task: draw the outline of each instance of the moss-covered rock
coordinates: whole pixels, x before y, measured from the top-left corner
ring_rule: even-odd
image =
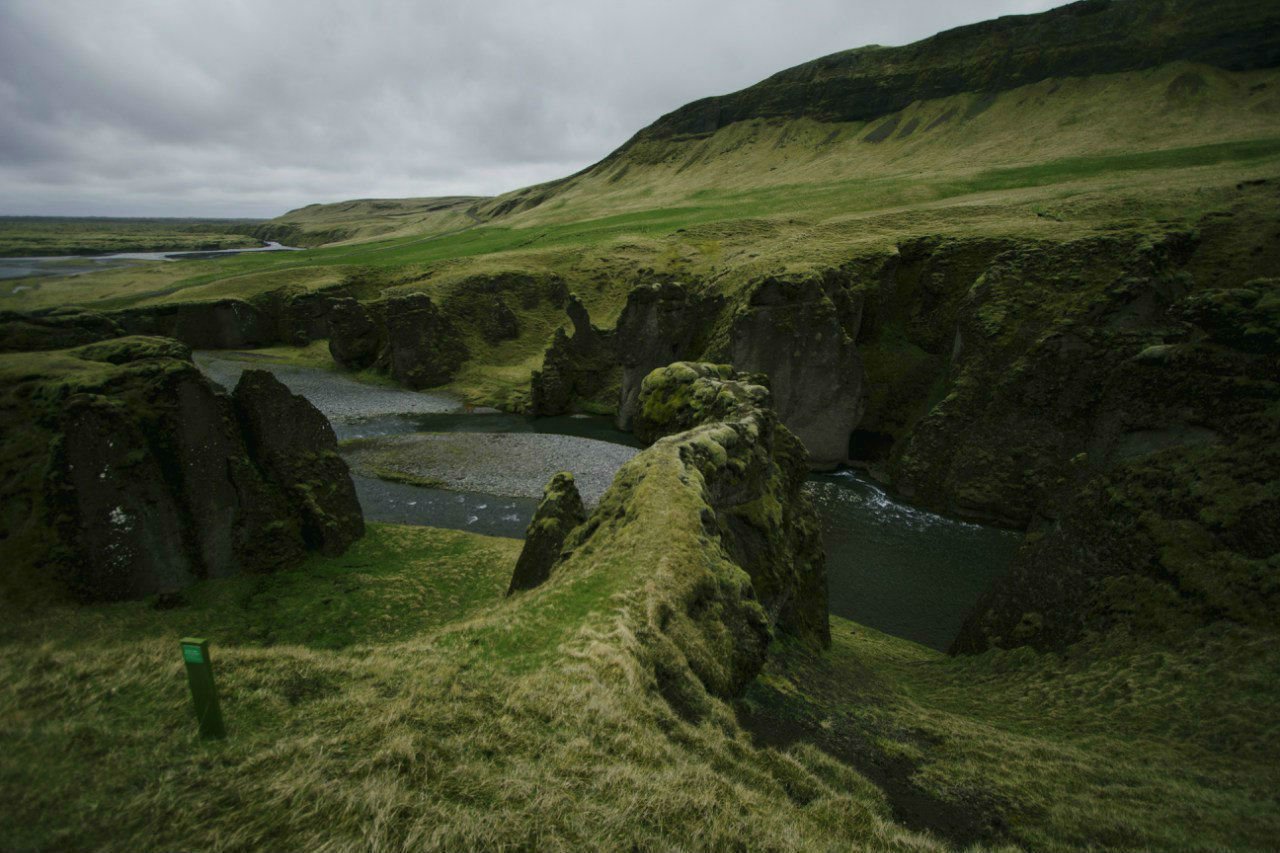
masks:
[[[274,430],[274,450],[314,467],[318,485],[302,494],[263,474],[279,460],[250,448],[230,398],[205,378],[189,360],[189,350],[177,341],[154,338],[121,338],[70,350],[0,356],[0,469],[3,473],[4,511],[0,519],[0,586],[12,600],[40,600],[68,591],[83,599],[117,599],[172,592],[198,579],[254,571],[271,571],[297,562],[309,547],[333,548],[333,538],[311,532],[316,525],[311,503],[326,508],[325,495],[341,487],[322,443],[313,435],[299,435],[306,418],[295,411],[278,411],[257,422]],[[361,524],[357,504],[344,520],[347,531]]]
[[[300,524],[303,537],[308,547],[329,555],[341,554],[364,533],[363,516],[347,464],[339,455],[336,436],[324,415],[303,397],[294,394],[267,370],[244,370],[232,395],[249,454],[272,482],[288,495]]]
[[[30,312],[0,311],[0,352],[40,351],[62,349],[119,336],[124,332],[112,318],[100,313],[75,307]]]
[[[586,520],[586,512],[571,472],[559,472],[545,487],[543,497],[527,530],[525,542],[517,562],[507,593],[534,588],[547,580],[566,540],[571,531]]]
[[[781,424],[772,408],[770,391],[754,376],[736,373],[726,365],[678,363],[653,371],[643,382],[636,434],[657,447],[677,446],[683,462],[698,468],[710,513],[703,521],[715,528],[721,547],[750,575],[755,593],[768,612],[770,623],[804,638],[821,643],[827,642],[827,598],[824,556],[814,510],[801,488],[809,470],[805,447]]]

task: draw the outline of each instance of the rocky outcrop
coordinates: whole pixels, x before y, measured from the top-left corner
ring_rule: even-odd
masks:
[[[635,288],[630,293],[615,330],[615,344],[622,369],[617,419],[619,429],[629,430],[640,403],[641,384],[649,372],[672,362],[702,355],[725,300],[718,296],[701,296],[678,284],[661,283]]]
[[[279,341],[275,315],[251,302],[239,299],[224,299],[210,302],[189,302],[125,309],[108,314],[126,334],[170,337],[177,339],[196,349],[229,349],[269,345]]]
[[[1132,398],[1110,391],[1128,384],[1129,359],[1148,346],[1178,339],[1186,331],[1169,322],[1166,309],[1189,290],[1190,280],[1180,270],[1196,248],[1192,236],[1174,232],[1152,243],[1134,235],[1095,237],[1064,244],[1027,243],[998,255],[969,287],[957,309],[952,352],[939,401],[912,425],[887,466],[896,488],[912,499],[951,513],[1024,526],[1068,480],[1070,461],[1084,451],[1095,461],[1105,458],[1125,433],[1166,427],[1177,419],[1155,394]]]
[[[848,458],[850,436],[862,417],[865,402],[863,366],[855,342],[861,319],[861,302],[836,284],[827,293],[820,278],[779,279],[771,277],[755,285],[745,305],[736,312],[732,322],[730,359],[738,369],[768,375],[774,407],[783,423],[804,443],[814,467],[833,467]],[[847,302],[843,318],[831,296]]]
[[[559,559],[563,545],[570,532],[586,520],[586,513],[572,474],[568,472],[560,472],[555,475],[545,488],[542,499],[527,530],[525,541],[510,583],[507,594],[534,588],[547,580],[555,563]]]
[[[350,369],[364,369],[372,367],[388,374],[407,387],[419,389],[441,385],[450,381],[469,355],[462,333],[450,318],[426,294],[416,293],[364,303],[349,299],[335,301],[330,314],[330,353],[339,364]]]
[[[825,561],[814,510],[802,489],[809,470],[806,451],[794,435],[777,421],[768,388],[725,365],[678,363],[651,372],[642,385],[640,410],[636,417],[637,436],[659,448],[678,449],[683,462],[698,469],[711,513],[702,520],[715,533],[728,554],[750,576],[756,596],[768,614],[770,625],[822,644],[829,642]]]
[[[118,324],[109,317],[98,312],[72,307],[29,312],[0,311],[0,352],[13,352],[63,349],[119,336],[123,333]]]
[[[385,327],[375,319],[375,314],[364,304],[352,298],[341,298],[334,301],[329,314],[330,337],[328,346],[331,355],[336,363],[351,370],[362,370],[372,367],[377,361],[386,344]]]
[[[418,389],[437,386],[450,381],[468,356],[468,351],[459,331],[426,294],[412,294],[407,296],[387,299],[380,307],[386,331],[386,347],[378,358],[391,376],[409,388]]]
[[[249,571],[270,571],[296,562],[310,546],[340,553],[363,526],[348,477],[335,467],[320,437],[299,432],[300,425],[324,419],[304,401],[295,399],[273,409],[249,400],[237,407],[190,363],[187,347],[174,340],[126,337],[73,350],[5,356],[22,362],[21,380],[7,389],[1,411],[6,423],[24,425],[20,432],[6,427],[0,453],[7,470],[6,514],[1,542],[6,587],[34,580],[32,573],[56,576],[65,587],[82,599],[111,600],[175,591],[197,580]],[[315,504],[338,516],[327,494],[344,491],[353,498],[342,514],[342,536],[315,536]],[[285,431],[255,442],[247,441],[241,421],[255,418],[259,428]],[[324,483],[314,489],[289,488],[279,471],[294,472],[295,484]]]
[[[364,533],[363,517],[347,465],[338,454],[337,439],[327,419],[305,398],[294,394],[268,371],[247,369],[242,374],[232,396],[249,454],[272,483],[284,491],[298,515],[306,547],[328,555],[341,554]]]
[[[643,384],[636,421],[652,445],[624,464],[596,509],[564,539],[548,572],[549,579],[528,594],[558,596],[565,585],[616,577],[635,592],[615,599],[640,624],[629,624],[624,637],[651,673],[652,685],[680,715],[695,719],[709,712],[707,696],[733,697],[758,673],[775,630],[817,647],[829,643],[825,566],[816,514],[802,488],[808,468],[804,447],[775,417],[767,388],[723,365],[679,363],[653,371]]]
[[[580,401],[595,401],[613,394],[608,393],[617,387],[620,363],[615,332],[601,330],[592,325],[587,309],[575,294],[569,294],[566,310],[573,327],[572,336],[566,334],[563,328],[558,328],[544,356],[542,368],[531,375],[531,413],[540,417],[571,412]]]
[[[1273,630],[1280,627],[1280,426],[1274,415],[1280,396],[1280,285],[1275,279],[1251,282],[1242,288],[1203,290],[1175,302],[1167,313],[1170,322],[1190,321],[1190,327],[1169,327],[1174,343],[1151,343],[1109,370],[1092,369],[1101,381],[1096,394],[1097,420],[1089,447],[1071,459],[1060,490],[1046,502],[1012,569],[976,606],[954,644],[959,653],[1019,645],[1058,650],[1086,636],[1119,628],[1144,635],[1183,631],[1216,619]]]

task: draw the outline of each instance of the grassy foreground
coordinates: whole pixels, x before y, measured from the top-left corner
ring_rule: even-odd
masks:
[[[951,845],[892,823],[893,815],[962,844],[976,836],[1045,850],[1098,846],[1178,849],[1265,848],[1279,830],[1273,701],[1280,653],[1269,639],[1206,630],[1176,649],[1084,650],[1063,658],[1021,650],[956,660],[839,619],[833,620],[833,649],[823,656],[786,643],[740,705],[741,718],[772,746],[759,746],[720,701],[696,724],[670,710],[637,669],[628,611],[654,597],[652,570],[605,553],[532,593],[503,599],[520,543],[444,530],[377,525],[343,558],[316,558],[286,574],[207,582],[188,591],[188,606],[161,611],[145,602],[5,613],[0,632],[0,798],[5,804],[0,849],[215,850],[583,849],[931,850]],[[197,739],[176,640],[191,633],[210,637],[230,737],[223,743]]]

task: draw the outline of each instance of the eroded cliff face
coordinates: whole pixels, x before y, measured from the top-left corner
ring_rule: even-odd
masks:
[[[644,585],[637,602],[644,624],[630,633],[660,692],[680,714],[695,718],[708,711],[707,694],[731,698],[758,673],[775,629],[820,647],[829,643],[825,565],[816,514],[802,488],[808,469],[804,447],[776,418],[767,388],[721,364],[678,363],[652,371],[640,387],[637,431],[653,444],[624,465],[595,511],[579,523],[566,483],[552,483],[534,526],[547,522],[550,546],[530,555],[530,559],[554,552],[554,561],[539,577],[539,588],[577,583],[579,578],[607,576],[614,561],[644,568],[653,578]]]
[[[249,378],[254,391],[232,398],[216,389],[190,362],[189,349],[170,339],[131,337],[53,353],[13,355],[4,367],[22,372],[7,388],[2,414],[7,424],[3,446],[7,484],[4,547],[8,589],[44,573],[82,599],[110,600],[177,591],[199,579],[253,571],[271,571],[296,561],[311,547],[338,554],[364,530],[359,506],[332,437],[309,432],[304,446],[295,432],[322,415],[302,399]],[[316,538],[308,532],[339,527],[339,534]],[[245,422],[261,427],[246,441]]]
[[[850,436],[861,420],[865,406],[865,373],[854,341],[861,323],[861,294],[852,294],[836,282],[815,278],[787,279],[769,278],[757,284],[744,305],[738,309],[732,320],[730,360],[738,369],[766,375],[779,419],[803,442],[814,467],[832,467],[847,460]]]
[[[1218,619],[1275,631],[1280,625],[1280,403],[1280,281],[1264,278],[1237,288],[1203,290],[1177,300],[1159,316],[1169,325],[1165,343],[1133,341],[1134,354],[1104,370],[1090,371],[1096,378],[1094,430],[1081,437],[1089,446],[1070,460],[1063,487],[1048,496],[1010,574],[979,601],[954,645],[962,653],[1024,644],[1054,649],[1119,627],[1137,634],[1179,633]]]
[[[407,387],[419,389],[441,385],[451,380],[469,354],[461,332],[428,295],[418,293],[364,303],[348,299],[335,306],[330,323],[330,353],[340,365],[353,369],[375,368],[388,374]]]

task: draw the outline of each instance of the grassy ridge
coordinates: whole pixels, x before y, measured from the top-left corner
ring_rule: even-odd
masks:
[[[0,661],[0,792],[7,806],[0,847],[47,849],[453,849],[503,845],[565,850],[575,846],[720,848],[742,842],[774,849],[942,849],[940,844],[888,822],[892,811],[916,803],[915,822],[960,832],[938,816],[965,809],[995,823],[994,836],[1040,849],[1073,849],[1090,844],[1185,849],[1266,846],[1280,828],[1272,794],[1278,781],[1273,719],[1275,644],[1258,636],[1203,631],[1175,649],[1085,647],[1065,658],[1012,651],[959,660],[835,619],[833,651],[822,657],[786,644],[741,704],[744,715],[808,738],[757,749],[718,702],[701,724],[681,720],[639,680],[625,614],[641,603],[653,571],[610,549],[533,596],[502,597],[520,543],[450,531],[375,525],[343,558],[318,558],[286,574],[206,582],[188,591],[189,606],[157,611],[143,602],[4,614]],[[175,641],[192,632],[210,637],[231,737],[223,743],[198,741]],[[898,768],[888,796],[840,762]],[[660,531],[670,560],[685,560],[679,522]]]

